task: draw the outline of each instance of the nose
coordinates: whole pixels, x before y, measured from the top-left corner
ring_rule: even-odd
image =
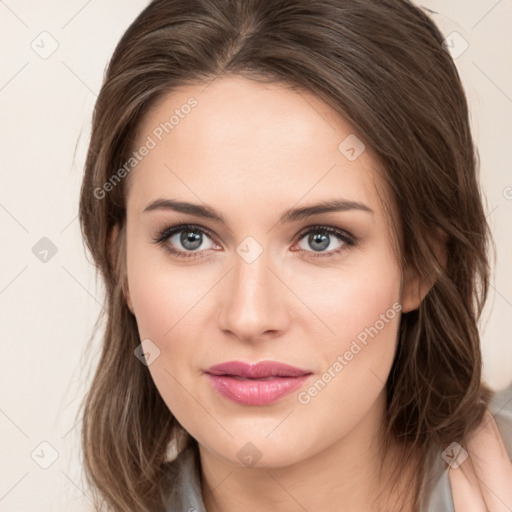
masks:
[[[229,332],[245,342],[253,342],[266,337],[276,338],[288,329],[290,305],[286,304],[292,294],[278,276],[278,272],[272,268],[272,263],[264,251],[256,260],[249,263],[235,254],[234,267],[227,277],[222,287],[221,308],[219,319],[219,327],[225,332]]]

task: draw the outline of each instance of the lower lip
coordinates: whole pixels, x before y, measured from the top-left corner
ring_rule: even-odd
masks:
[[[311,374],[295,377],[277,377],[267,380],[250,379],[246,380],[224,375],[222,376],[207,374],[211,384],[221,395],[235,402],[248,405],[266,405],[275,402],[280,398],[300,388]]]

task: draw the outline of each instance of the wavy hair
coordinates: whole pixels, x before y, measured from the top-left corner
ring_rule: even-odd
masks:
[[[122,179],[105,194],[103,187],[130,157],[140,119],[149,108],[178,86],[211,82],[217,77],[235,75],[258,81],[279,83],[315,94],[354,125],[380,163],[399,216],[401,236],[397,236],[401,268],[434,283],[418,308],[401,316],[396,354],[386,386],[387,398],[386,421],[382,432],[386,447],[397,440],[402,448],[395,462],[394,482],[398,481],[407,458],[416,453],[411,498],[416,508],[425,497],[432,450],[438,454],[455,439],[462,444],[479,422],[493,392],[482,382],[482,365],[478,323],[488,291],[490,230],[485,216],[478,179],[478,153],[472,140],[466,95],[452,57],[443,49],[443,36],[427,13],[406,0],[154,0],[145,8],[124,33],[111,57],[95,107],[79,205],[79,217],[83,238],[105,285],[105,323],[100,359],[90,387],[82,403],[82,448],[87,481],[94,493],[96,506],[117,512],[163,510],[168,484],[169,447],[173,445],[176,453],[197,443],[174,418],[157,390],[146,367],[133,354],[140,341],[136,321],[127,306],[123,291],[126,280],[125,201],[129,179]],[[442,234],[446,249],[446,262],[442,265],[432,247]],[[111,238],[115,225],[120,231],[116,239]]]

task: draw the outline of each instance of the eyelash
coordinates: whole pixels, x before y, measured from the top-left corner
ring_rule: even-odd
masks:
[[[188,230],[188,231],[199,232],[207,235],[211,238],[213,237],[212,233],[208,230],[197,225],[190,224],[181,225],[166,227],[158,233],[156,237],[153,239],[153,243],[160,245],[169,253],[173,256],[179,258],[192,260],[197,259],[202,251],[179,251],[166,244],[167,240],[177,233]],[[316,232],[331,234],[339,238],[345,245],[337,249],[323,253],[320,252],[311,256],[313,258],[328,258],[340,253],[348,247],[354,247],[358,245],[359,240],[347,232],[333,227],[321,225],[314,225],[306,228],[297,235],[297,241],[300,241],[306,235]],[[296,252],[305,252],[309,253],[315,251],[305,251],[300,249]]]

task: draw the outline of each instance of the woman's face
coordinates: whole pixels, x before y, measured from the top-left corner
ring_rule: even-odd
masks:
[[[237,465],[260,458],[259,464],[274,467],[295,463],[351,436],[373,417],[373,425],[381,423],[385,384],[395,353],[400,312],[415,308],[414,300],[402,295],[401,276],[381,198],[390,199],[376,170],[377,165],[347,122],[313,94],[293,92],[277,84],[263,84],[233,77],[216,79],[208,86],[185,86],[168,95],[148,113],[139,127],[136,148],[143,148],[131,173],[127,204],[127,302],[136,319],[155,385],[178,422],[208,451]],[[286,363],[311,373],[302,379],[278,377],[266,383],[228,378],[242,402],[217,390],[206,370],[227,361]],[[260,402],[243,398],[242,388],[263,389],[278,381],[297,387],[292,391]],[[189,203],[215,213],[221,220],[163,206],[151,207],[157,199]],[[346,201],[344,209],[291,215],[285,213],[333,201]],[[186,224],[195,226],[169,235],[162,241],[161,231]]]

